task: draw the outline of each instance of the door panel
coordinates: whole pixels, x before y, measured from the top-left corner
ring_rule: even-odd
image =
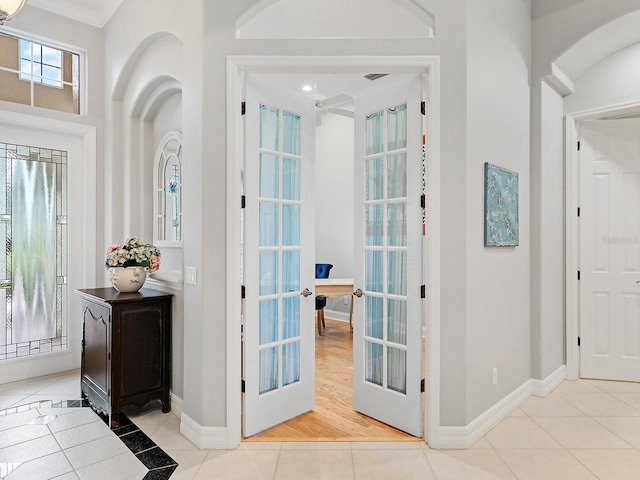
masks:
[[[615,380],[640,381],[640,282],[640,217],[637,212],[640,207],[640,119],[585,121],[580,126],[581,143],[580,158],[580,339],[580,377]]]
[[[420,202],[422,190],[422,145],[421,84],[420,77],[415,75],[368,90],[355,98],[355,260],[354,287],[364,291],[364,296],[355,300],[354,319],[354,406],[356,410],[416,436],[422,436],[420,383],[422,368],[422,301],[420,297],[422,278],[422,212]]]
[[[303,291],[314,289],[314,273],[312,181],[314,168],[314,103],[310,97],[293,94],[248,76],[246,84],[246,160],[245,164],[246,202],[245,284],[246,292],[244,323],[244,372],[245,386],[243,416],[243,431],[245,438],[314,408],[314,296]]]

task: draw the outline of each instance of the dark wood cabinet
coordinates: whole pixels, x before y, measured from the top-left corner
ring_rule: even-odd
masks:
[[[83,337],[82,344],[81,383],[83,396],[97,412],[109,416],[110,424],[117,425],[119,414],[125,406],[134,405],[142,407],[151,400],[159,400],[165,413],[170,411],[170,373],[171,294],[145,289],[132,293],[121,293],[112,288],[97,288],[76,290],[82,298]]]

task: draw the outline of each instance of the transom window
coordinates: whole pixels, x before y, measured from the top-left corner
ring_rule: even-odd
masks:
[[[63,52],[60,50],[22,39],[20,39],[20,79],[55,87],[62,88],[63,84]]]

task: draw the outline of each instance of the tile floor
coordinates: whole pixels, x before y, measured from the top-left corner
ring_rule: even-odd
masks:
[[[170,480],[215,479],[251,480],[258,479],[332,479],[357,479],[500,480],[504,479],[519,480],[640,480],[640,384],[579,380],[574,382],[566,381],[545,399],[532,397],[468,450],[432,450],[422,443],[319,443],[311,442],[289,443],[244,443],[234,451],[200,450],[179,433],[179,420],[174,414],[162,414],[160,410],[151,410],[130,419],[179,465]],[[38,411],[16,412],[0,417],[0,477],[8,479],[73,479],[108,480],[155,478],[111,432],[85,407],[72,422],[70,413],[44,408]],[[78,371],[0,387],[0,410],[43,400],[66,400],[79,394]],[[51,435],[39,435],[47,427]]]

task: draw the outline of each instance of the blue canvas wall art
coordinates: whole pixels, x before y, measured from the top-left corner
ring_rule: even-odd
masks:
[[[484,213],[485,217],[484,236],[484,247],[495,246],[519,246],[519,219],[518,215],[519,195],[518,174],[485,162]]]

